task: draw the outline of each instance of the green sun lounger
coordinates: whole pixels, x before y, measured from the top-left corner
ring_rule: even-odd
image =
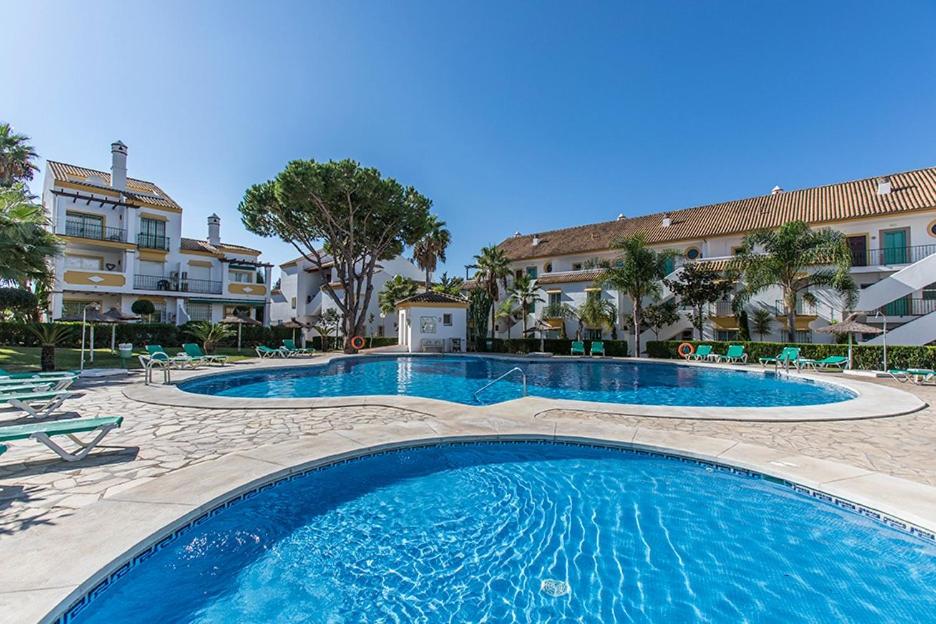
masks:
[[[714,353],[712,355],[717,362],[738,363],[746,364],[748,356],[743,345],[729,345],[726,353],[722,355]]]
[[[891,369],[887,371],[894,379],[903,383],[909,382],[918,385],[932,385],[936,384],[936,371],[930,369],[908,368],[906,369]]]
[[[223,355],[206,354],[197,343],[184,343],[182,346],[186,355],[196,361],[204,361],[206,364],[219,363],[222,367],[227,360],[227,356]]]
[[[0,392],[11,392],[13,388],[28,386],[32,388],[40,387],[44,387],[55,390],[65,390],[74,382],[75,377],[69,376],[67,377],[42,377],[20,378],[0,378]]]
[[[686,359],[699,361],[711,359],[716,354],[713,354],[713,347],[710,345],[700,345],[694,353],[688,355]]]
[[[816,370],[828,370],[833,368],[837,368],[843,371],[848,365],[848,356],[829,356],[818,360],[807,358],[799,358],[799,364],[800,368],[811,367]]]
[[[292,357],[296,356],[314,355],[314,351],[307,348],[297,347],[294,340],[290,339],[283,339],[281,348],[285,350],[288,356]]]
[[[28,439],[33,439],[47,447],[66,461],[76,461],[85,457],[113,429],[121,426],[123,417],[103,417],[99,418],[61,420],[43,423],[37,423],[0,427],[0,442],[7,442]],[[53,436],[66,436],[79,446],[79,450],[71,453],[52,440]],[[77,437],[77,433],[98,432],[92,439],[86,442]]]
[[[147,344],[145,347],[149,356],[149,359],[157,362],[166,363],[171,366],[176,366],[180,368],[187,366],[194,367],[196,364],[191,357],[183,353],[175,356],[171,356],[165,351],[161,345]]]
[[[77,377],[79,373],[76,371],[58,371],[34,372],[10,373],[4,369],[0,369],[0,380],[9,379],[21,379],[44,378],[62,378],[66,377],[73,378]]]
[[[586,353],[583,341],[573,341],[571,347],[570,354],[574,356],[575,355],[580,355],[584,356]]]
[[[64,390],[42,390],[34,391],[18,392],[14,394],[8,394],[0,393],[0,408],[7,406],[26,412],[29,417],[40,418],[50,415],[56,411],[66,399],[72,396],[72,392]]]
[[[785,347],[777,357],[769,357],[759,358],[760,364],[765,367],[769,364],[773,364],[776,368],[782,364],[792,365],[798,368],[799,366],[799,359],[800,347]]]
[[[606,355],[603,341],[593,341],[590,346],[590,355],[593,356],[599,355],[603,357]]]
[[[287,357],[286,350],[281,348],[277,349],[270,348],[264,345],[260,345],[255,348],[257,354],[261,359],[265,358],[280,357]]]

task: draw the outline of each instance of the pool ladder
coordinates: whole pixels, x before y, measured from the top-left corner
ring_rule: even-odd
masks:
[[[487,384],[473,393],[474,400],[477,400],[478,395],[485,390],[500,381],[512,374],[512,373],[519,372],[522,378],[523,397],[527,396],[527,377],[524,370],[519,367],[514,367]]]

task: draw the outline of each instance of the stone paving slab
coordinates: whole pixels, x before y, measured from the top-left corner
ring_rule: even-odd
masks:
[[[343,456],[373,445],[382,446],[414,440],[509,438],[531,436],[541,439],[598,440],[669,450],[728,463],[790,479],[869,506],[880,505],[916,524],[936,527],[936,411],[930,408],[898,417],[832,422],[749,422],[645,417],[616,412],[549,407],[530,415],[503,403],[479,413],[445,402],[422,402],[417,410],[366,404],[349,407],[270,409],[228,409],[154,405],[128,399],[123,390],[140,384],[140,375],[97,383],[80,382],[79,395],[65,404],[72,416],[125,415],[125,425],[105,439],[108,446],[75,464],[63,462],[34,441],[15,442],[0,459],[0,553],[18,562],[30,552],[43,553],[18,575],[18,565],[0,569],[0,621],[35,622],[48,607],[85,586],[87,576],[114,561],[133,544],[141,544],[173,518],[184,517],[234,489],[322,460],[325,455]],[[85,556],[82,552],[101,549],[93,540],[80,534],[92,525],[105,535],[110,517],[143,531],[110,540],[110,560]],[[37,548],[42,542],[80,548],[70,556],[82,560],[61,568],[39,566],[43,557],[63,558],[66,554],[53,547]],[[934,403],[936,389],[880,380],[869,384],[912,392],[921,403]],[[0,411],[0,424],[15,423],[16,415]]]

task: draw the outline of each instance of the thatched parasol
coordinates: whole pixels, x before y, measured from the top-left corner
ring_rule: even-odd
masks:
[[[116,330],[116,324],[121,323],[126,323],[140,320],[140,317],[135,315],[122,312],[118,307],[112,307],[102,315],[105,318],[112,324],[112,329],[111,348],[112,352],[116,352],[115,336]]]
[[[547,332],[556,329],[541,319],[536,319],[534,326],[527,329],[524,333],[527,334],[533,334],[539,331],[540,339],[540,352],[544,352],[544,334]]]
[[[239,353],[241,349],[242,325],[262,325],[262,323],[251,318],[238,316],[238,315],[231,314],[224,317],[221,322],[229,324],[236,324],[238,328],[237,337],[238,335],[237,347]]]
[[[878,334],[882,333],[882,329],[865,324],[857,320],[858,314],[852,314],[847,318],[841,322],[816,329],[815,331],[823,333],[830,333],[839,335],[848,334],[848,354],[849,370],[853,365],[853,349],[852,334]]]
[[[299,321],[294,317],[280,324],[281,327],[289,328],[293,329],[293,341],[295,344],[296,338],[296,329],[307,329],[311,326],[300,321]],[[299,345],[304,347],[304,339],[302,345]]]

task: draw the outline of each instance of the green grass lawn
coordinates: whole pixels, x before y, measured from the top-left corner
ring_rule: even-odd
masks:
[[[11,371],[38,371],[40,367],[40,347],[24,347],[0,346],[0,368]],[[121,368],[140,369],[139,358],[133,357],[125,363],[108,349],[95,349],[93,365],[87,361],[88,353],[84,354],[86,358],[85,368]],[[80,364],[80,349],[72,348],[56,348],[56,369],[61,370],[79,369]],[[228,361],[235,361],[255,356],[254,351],[245,347],[238,355],[236,348],[221,348],[215,349],[215,353],[229,356]],[[168,348],[169,354],[174,354],[182,349]]]

